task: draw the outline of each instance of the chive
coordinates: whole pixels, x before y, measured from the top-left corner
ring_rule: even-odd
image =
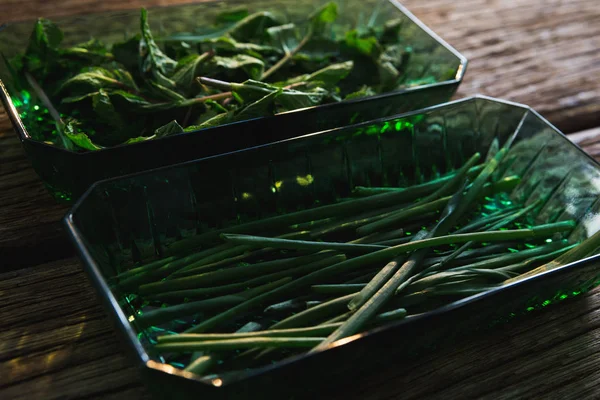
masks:
[[[379,262],[388,258],[394,257],[400,254],[423,248],[427,248],[445,245],[463,243],[470,241],[485,242],[547,237],[555,233],[571,231],[575,225],[574,221],[569,220],[555,223],[540,225],[525,229],[506,230],[456,234],[418,240],[403,244],[391,247],[379,246],[379,250],[347,260],[346,263],[353,264],[359,262],[362,264],[369,262]],[[274,239],[263,237],[253,236],[247,241],[245,235],[236,235],[236,241],[251,242],[256,244],[263,243],[268,246],[275,244],[282,248],[291,249],[304,249],[308,248],[319,249],[329,249],[338,245],[346,245],[346,243],[324,242],[311,242],[295,240],[288,240]],[[361,245],[364,246],[373,246],[371,245]]]
[[[178,318],[191,315],[201,311],[209,310],[237,305],[255,297],[270,291],[291,281],[290,276],[277,281],[270,283],[232,295],[222,296],[210,299],[186,303],[174,306],[153,310],[145,313],[137,317],[138,322],[144,326],[157,325]]]
[[[373,211],[349,218],[338,220],[310,232],[310,237],[313,238],[321,238],[320,237],[341,231],[356,228],[368,223],[384,218],[392,214],[405,206],[406,205],[397,205]]]
[[[183,371],[194,373],[198,375],[202,375],[206,373],[209,369],[213,367],[217,361],[212,356],[206,355],[197,358],[188,365]]]
[[[343,338],[350,336],[356,333],[375,316],[378,311],[389,299],[394,293],[399,284],[407,278],[418,265],[420,260],[424,256],[424,252],[416,252],[394,273],[392,277],[385,282],[374,295],[367,299],[362,306],[354,311],[353,315],[316,347],[311,351],[317,351],[325,348],[337,340]],[[396,262],[395,259],[392,263]]]
[[[516,221],[536,208],[543,202],[539,200],[534,202],[528,206],[520,210],[515,213],[504,218],[494,224],[485,230],[497,230],[502,228]],[[454,259],[463,252],[472,246],[475,242],[467,242],[443,260],[440,263],[440,270],[446,264]]]
[[[446,265],[454,265],[458,263],[471,263],[485,260],[496,257],[500,253],[506,253],[509,248],[518,246],[519,242],[505,242],[498,244],[489,245],[482,247],[468,250],[459,255],[456,259]],[[425,267],[431,267],[438,264],[448,256],[454,252],[452,251],[445,253],[441,253],[436,257],[430,257],[423,261],[422,266]]]
[[[331,324],[343,322],[344,321],[351,316],[351,313],[349,312],[345,312],[347,313],[342,314],[323,322],[321,325]],[[339,325],[334,328],[338,329],[337,328]]]
[[[367,284],[320,284],[318,285],[312,285],[311,288],[315,293],[333,295],[344,295],[358,292],[364,288]]]
[[[405,261],[403,258],[402,260],[394,260],[385,265],[376,276],[361,290],[359,294],[352,299],[348,305],[348,307],[352,312],[360,307],[378,291],[382,288],[385,284],[396,272]],[[414,241],[423,239],[430,234],[426,231],[419,231],[413,238]]]
[[[433,211],[439,210],[445,206],[451,198],[451,196],[447,196],[433,201],[402,210],[382,219],[369,224],[364,225],[356,230],[357,234],[363,236],[371,234],[390,227],[417,215],[419,215]]]
[[[302,287],[308,286],[324,274],[328,274],[332,267],[345,263],[343,262],[338,262],[339,258],[335,256],[328,259],[316,262],[323,264],[323,268],[294,280],[280,287],[268,292],[255,297],[224,312],[205,320],[199,324],[188,329],[185,333],[198,333],[203,332],[240,315],[267,302],[275,300],[283,296],[289,297],[290,294]]]
[[[282,329],[286,328],[299,327],[305,324],[336,316],[346,310],[346,305],[356,293],[355,292],[348,295],[333,299],[314,307],[308,309],[293,315],[271,326],[270,329]]]
[[[198,375],[203,375],[218,362],[218,358],[213,355],[203,355],[202,352],[196,352],[192,354],[192,359],[190,364],[183,370],[194,373]],[[236,331],[236,333],[244,334],[260,330],[262,325],[254,322],[249,322]],[[176,337],[181,335],[170,335],[157,338],[160,343],[161,338],[172,337]],[[195,354],[201,354],[196,359]]]
[[[163,300],[181,299],[187,297],[196,297],[226,293],[269,282],[288,276],[294,277],[304,275],[320,269],[325,265],[329,265],[343,261],[347,258],[343,255],[336,255],[325,260],[311,263],[297,267],[261,276],[242,282],[220,286],[213,286],[204,288],[185,290],[179,290],[150,295],[150,298],[154,299]]]
[[[379,232],[368,235],[356,240],[355,240],[350,243],[364,243],[379,244],[384,241],[394,239],[402,238],[406,239],[410,239],[411,236],[406,236],[407,232],[418,231],[422,229],[424,220],[428,219],[433,221],[438,214],[436,211],[431,213],[423,214],[421,220],[417,222],[410,224],[406,225],[401,228],[385,232]]]
[[[500,220],[506,217],[507,215],[519,210],[522,207],[518,206],[510,206],[503,209],[494,212],[486,216],[480,218],[470,223],[455,231],[454,233],[464,233],[476,231],[485,226],[487,226]]]
[[[356,333],[362,328],[389,299],[404,282],[412,276],[425,256],[425,251],[416,251],[373,296],[367,299],[360,299],[358,304],[362,304],[346,322],[312,351],[317,351],[326,347],[337,340]],[[409,246],[421,242],[439,240],[445,235],[480,195],[486,181],[496,168],[499,162],[505,155],[507,149],[501,149],[487,164],[471,185],[464,195],[462,187],[453,195],[445,209],[442,218],[429,234],[430,239],[419,240],[395,247]],[[538,227],[541,232],[548,232],[548,226]],[[462,234],[463,237],[470,234]],[[392,263],[398,261],[393,259]],[[354,304],[349,306],[357,307]]]
[[[224,253],[226,257],[239,254],[235,252],[240,250],[241,246],[234,247],[230,244],[225,244],[216,248],[209,249],[166,263],[161,267],[145,274],[138,274],[119,283],[117,287],[121,290],[134,290],[142,284],[162,279],[175,271],[186,268],[186,266],[193,265],[196,263],[200,263],[204,260],[210,259],[214,260],[214,257],[217,256],[216,260],[217,262]],[[248,248],[241,250],[241,252],[246,251]],[[218,252],[214,251],[219,248]]]
[[[368,209],[375,209],[410,201],[415,199],[414,195],[401,192],[394,192],[375,195],[364,198],[355,199],[351,201],[341,202],[290,213],[279,215],[258,220],[215,230],[184,239],[186,246],[198,246],[204,243],[213,243],[218,240],[221,233],[242,233],[247,234],[253,232],[263,232],[275,229],[285,228],[290,225],[315,220],[332,217],[348,215]]]
[[[379,220],[370,224],[364,225],[356,230],[359,235],[367,235],[381,230],[397,224],[415,215],[419,215],[420,213],[438,210],[443,207],[450,200],[451,196],[447,196],[442,198],[399,211],[385,218]],[[485,183],[480,185],[478,180],[478,186],[473,186],[476,192],[471,192],[471,188],[467,193],[472,193],[473,199],[468,199],[469,204],[479,196],[487,196],[494,192],[503,191],[508,188],[512,188],[517,185],[520,179],[516,177],[509,177],[492,184],[488,184],[484,187]],[[461,214],[469,208],[462,205]],[[480,189],[485,189],[482,193]],[[482,173],[487,170],[485,168]]]
[[[247,253],[253,248],[248,246],[233,246],[232,248],[230,243],[225,243],[230,245],[230,248],[201,259],[175,272],[175,275],[180,275],[191,270],[198,272],[199,271],[208,272],[217,269],[214,265],[222,260],[241,255],[249,256],[254,254],[254,252]],[[261,254],[269,252],[271,249],[260,249]],[[294,234],[302,234],[302,232],[294,232]]]
[[[480,153],[477,152],[470,157],[470,158],[457,172],[453,178],[447,182],[437,190],[415,204],[418,205],[428,203],[454,192],[459,185],[464,181],[467,176],[468,172],[475,164],[480,158]]]
[[[340,326],[342,322],[335,322],[308,327],[294,328],[284,328],[274,329],[270,328],[267,330],[247,332],[225,333],[199,334],[183,334],[159,336],[157,339],[159,344],[170,343],[225,340],[260,337],[297,337],[299,336],[306,337],[326,335],[332,332]],[[406,316],[406,309],[400,308],[377,315],[374,321],[379,322],[386,322],[401,319]]]
[[[600,230],[586,239],[577,246],[571,249],[555,259],[526,273],[522,274],[517,277],[509,279],[504,283],[511,283],[521,279],[533,276],[543,272],[546,272],[551,270],[585,258],[591,255],[600,245]]]
[[[539,255],[523,261],[519,263],[509,265],[498,269],[500,271],[513,272],[518,273],[519,271],[531,269],[533,264],[541,262],[554,260],[557,257],[577,247],[580,243],[576,243],[556,250],[550,253],[546,254]],[[519,274],[515,279],[519,277]]]
[[[236,256],[223,258],[222,260],[218,261],[208,264],[204,264],[193,268],[176,271],[169,276],[169,278],[181,278],[194,275],[198,275],[202,273],[208,273],[211,271],[215,271],[220,269],[237,263],[246,259],[250,253],[250,251],[248,251]]]
[[[553,252],[564,247],[568,243],[565,240],[561,241],[557,241],[533,248],[519,251],[515,253],[509,253],[490,259],[483,261],[462,266],[455,267],[449,270],[454,271],[470,268],[480,269],[492,269],[507,265],[526,259]]]
[[[221,282],[235,280],[246,277],[259,276],[269,272],[279,271],[284,270],[304,264],[326,259],[331,257],[333,253],[329,252],[322,252],[305,256],[268,261],[245,266],[229,268],[197,275],[173,279],[165,281],[148,284],[140,286],[139,291],[140,294],[148,294],[187,289],[212,286]]]
[[[173,352],[187,352],[203,350],[221,351],[226,350],[234,350],[246,348],[282,348],[313,347],[323,341],[324,337],[262,337],[258,338],[249,338],[225,340],[205,341],[157,344],[152,348],[156,351]]]
[[[410,186],[405,188],[385,187],[367,187],[357,186],[353,191],[354,194],[359,195],[365,195],[369,196],[379,194],[393,192],[404,192],[408,199],[414,200],[420,197],[428,195],[443,186],[449,181],[453,179],[456,173],[452,173],[452,174],[421,184]],[[484,167],[484,165],[480,165],[469,168],[469,176],[478,175]]]
[[[440,284],[445,282],[462,279],[470,279],[476,277],[490,278],[498,281],[502,281],[511,277],[505,272],[490,270],[464,269],[466,270],[452,271],[444,271],[415,280],[407,286],[407,291],[409,288],[411,292],[420,291]],[[399,290],[396,290],[396,294],[398,294]]]
[[[386,249],[386,246],[366,244],[356,244],[333,242],[322,242],[299,240],[280,239],[238,234],[222,234],[223,239],[234,244],[241,244],[257,248],[264,247],[268,247],[285,249],[306,250],[312,250],[316,251],[323,250],[334,250],[343,252],[358,253],[366,253]]]
[[[547,236],[553,233],[572,229],[574,225],[573,221],[563,221],[556,223],[542,225],[527,229],[487,232],[444,236],[428,239],[419,240],[402,245],[386,249],[340,262],[326,267],[294,280],[280,287],[234,307],[224,312],[206,320],[195,326],[188,329],[185,333],[195,333],[204,332],[267,301],[271,301],[281,296],[289,295],[290,292],[315,283],[344,271],[348,272],[376,262],[380,262],[402,253],[424,248],[447,244],[466,242],[471,240],[492,241],[511,240],[543,236]]]
[[[116,275],[113,279],[119,280],[120,281],[138,274],[148,272],[159,268],[170,262],[174,261],[181,257],[173,256],[153,261],[147,264],[142,265],[138,267],[133,268]]]
[[[310,327],[283,329],[273,329],[257,331],[245,333],[224,333],[202,334],[188,334],[168,335],[157,337],[159,344],[168,343],[177,343],[188,342],[207,341],[226,340],[261,337],[304,337],[321,336],[330,333],[338,327],[340,323],[334,324],[326,324]]]

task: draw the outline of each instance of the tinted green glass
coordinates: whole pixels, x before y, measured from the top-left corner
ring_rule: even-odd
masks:
[[[453,95],[465,72],[466,60],[438,37],[395,1],[374,0],[362,1],[339,1],[339,26],[345,29],[360,24],[382,25],[385,21],[396,18],[401,21],[399,34],[403,44],[411,48],[411,56],[405,72],[404,83],[398,89],[380,95],[283,113],[270,117],[202,130],[201,134],[195,132],[180,134],[148,142],[114,147],[103,150],[78,154],[43,142],[57,136],[56,129],[48,111],[26,86],[20,89],[4,64],[0,61],[0,78],[4,84],[0,93],[12,121],[37,172],[57,199],[69,202],[74,200],[92,183],[98,180],[258,145],[309,133],[408,111],[446,101]],[[150,9],[152,27],[156,37],[164,37],[174,33],[195,31],[211,23],[219,13],[229,8],[244,7],[251,12],[268,10],[291,21],[303,19],[319,6],[327,2],[320,0],[301,2],[286,0],[271,2],[260,0],[223,1],[173,7]],[[131,35],[139,30],[139,11],[130,11],[59,19],[55,22],[64,30],[64,46],[86,41],[93,37],[110,44],[122,40],[125,35]],[[6,26],[0,33],[0,51],[8,60],[26,48],[33,23],[19,23]]]
[[[273,226],[267,219],[327,205],[345,205],[356,187],[402,187],[430,181],[459,167],[476,152],[486,155],[491,147],[511,144],[509,152],[495,173],[495,179],[518,175],[521,183],[509,190],[509,197],[491,197],[483,203],[501,209],[514,203],[543,205],[528,216],[527,226],[571,220],[576,221],[576,228],[561,238],[575,244],[598,231],[597,220],[600,170],[598,164],[579,149],[530,108],[483,97],[476,97],[403,115],[301,137],[251,149],[96,184],[73,209],[66,219],[67,227],[102,298],[151,378],[147,382],[160,394],[185,398],[199,393],[236,398],[278,398],[312,388],[341,382],[356,373],[356,364],[366,367],[408,360],[442,345],[451,344],[456,337],[475,331],[488,329],[510,319],[587,291],[598,283],[597,257],[588,258],[536,276],[460,299],[398,322],[390,322],[381,329],[366,332],[343,345],[308,355],[300,355],[231,376],[226,373],[200,382],[180,371],[189,363],[189,356],[179,357],[168,352],[148,353],[157,337],[169,331],[179,332],[204,320],[202,316],[192,316],[144,327],[139,318],[161,304],[123,290],[110,289],[115,276],[141,264],[147,264],[186,251],[186,247],[217,230],[233,231],[242,224],[253,224],[261,236],[268,236]],[[515,242],[505,253],[516,254],[545,244],[537,242]],[[240,327],[231,323],[230,331]]]

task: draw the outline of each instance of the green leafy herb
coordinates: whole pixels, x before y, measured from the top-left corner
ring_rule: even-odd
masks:
[[[287,20],[267,11],[250,13],[244,7],[227,9],[214,17],[214,24],[201,25],[191,33],[184,32],[158,37],[152,32],[148,11],[141,9],[138,31],[118,42],[105,44],[97,38],[65,47],[61,28],[43,17],[35,22],[28,46],[23,53],[5,61],[14,77],[13,91],[26,90],[37,94],[40,90],[29,90],[26,73],[35,79],[46,94],[46,99],[35,97],[32,101],[75,123],[77,128],[67,138],[58,124],[55,132],[41,132],[39,140],[75,151],[92,151],[111,146],[136,143],[157,138],[156,130],[174,120],[183,131],[192,131],[324,104],[366,97],[418,83],[415,79],[404,82],[411,49],[401,41],[402,20],[391,20],[381,24],[375,23],[376,9],[368,23],[349,28],[338,24],[338,3],[328,2],[304,17]]]

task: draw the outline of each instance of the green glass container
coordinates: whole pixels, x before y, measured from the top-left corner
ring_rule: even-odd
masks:
[[[374,96],[297,110],[280,114],[167,137],[151,141],[113,147],[97,151],[77,153],[45,143],[39,140],[55,130],[55,125],[49,118],[48,110],[33,96],[31,90],[17,90],[15,83],[4,62],[0,62],[0,96],[16,131],[37,173],[58,200],[72,202],[95,181],[254,146],[322,130],[338,127],[421,108],[449,100],[462,80],[467,66],[466,59],[425,26],[407,10],[394,0],[351,0],[339,2],[339,24],[350,27],[361,21],[367,21],[375,9],[377,17],[370,23],[381,24],[390,19],[401,19],[400,32],[402,43],[412,48],[412,54],[407,65],[405,83],[396,90]],[[302,1],[288,0],[267,1],[263,0],[228,0],[150,9],[150,22],[156,38],[182,32],[191,32],[213,21],[216,15],[227,9],[243,7],[252,12],[264,10],[283,16],[290,21],[301,20],[327,1],[321,0]],[[139,30],[139,10],[64,18],[53,21],[64,31],[64,46],[73,45],[96,37],[109,45]],[[25,22],[3,25],[0,29],[0,51],[8,60],[25,49],[34,23]]]
[[[65,218],[65,226],[101,299],[140,368],[152,393],[160,398],[277,399],[307,396],[324,386],[341,385],[349,379],[359,379],[362,370],[394,367],[395,363],[408,362],[441,346],[450,346],[458,337],[495,328],[507,321],[585,292],[600,282],[599,256],[593,256],[447,304],[441,307],[355,335],[321,351],[296,356],[231,377],[203,378],[180,369],[184,366],[168,360],[165,354],[150,352],[150,344],[160,328],[139,326],[137,316],[143,306],[136,298],[110,288],[115,276],[141,263],[147,263],[167,257],[179,247],[215,230],[324,205],[343,202],[357,186],[373,187],[404,186],[427,182],[459,167],[476,151],[486,155],[491,147],[511,143],[511,149],[494,178],[518,175],[522,181],[510,191],[509,199],[527,204],[539,201],[544,205],[532,218],[535,225],[574,219],[576,226],[565,238],[572,242],[585,239],[598,231],[600,165],[575,145],[530,107],[479,96],[409,113],[290,139],[262,146],[96,183],[86,193]]]

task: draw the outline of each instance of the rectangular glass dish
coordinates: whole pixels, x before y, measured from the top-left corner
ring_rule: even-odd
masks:
[[[180,133],[148,141],[103,148],[99,150],[81,152],[46,143],[43,138],[57,137],[55,123],[49,116],[48,108],[37,98],[29,83],[21,77],[17,83],[4,61],[0,61],[0,95],[12,123],[37,173],[58,200],[72,202],[95,181],[250,147],[309,133],[325,130],[430,106],[449,100],[462,80],[467,66],[466,59],[429,29],[395,0],[352,0],[338,3],[338,24],[351,27],[368,22],[372,26],[382,26],[386,21],[398,19],[401,44],[411,48],[402,83],[397,89],[380,94],[283,112],[269,117],[258,117],[191,132]],[[327,1],[320,0],[303,1],[281,0],[274,2],[261,0],[229,0],[149,9],[150,23],[157,40],[175,33],[190,32],[209,24],[224,10],[245,8],[252,12],[270,10],[288,21],[301,20]],[[139,11],[127,11],[63,18],[53,21],[65,32],[61,46],[70,46],[96,38],[107,44],[116,43],[139,29]],[[0,29],[0,52],[8,61],[26,48],[34,22],[4,24]]]
[[[532,226],[573,222],[572,230],[530,246],[512,245],[505,251],[514,255],[559,243],[579,243],[599,232],[600,165],[529,107],[479,96],[396,116],[294,138],[262,146],[96,183],[74,206],[63,222],[84,264],[85,269],[143,373],[151,392],[160,398],[194,398],[202,395],[212,399],[283,398],[306,395],[322,386],[340,385],[365,370],[409,361],[440,346],[451,345],[458,337],[495,327],[511,319],[588,291],[600,282],[599,257],[595,249],[578,260],[468,295],[412,315],[408,303],[409,317],[360,332],[315,352],[291,355],[282,360],[232,374],[201,376],[183,370],[186,364],[166,351],[151,351],[157,337],[204,321],[202,315],[189,319],[183,318],[168,324],[143,324],[145,314],[161,304],[143,299],[146,294],[130,294],[116,279],[142,264],[166,267],[172,256],[193,245],[197,246],[208,236],[239,227],[254,226],[256,234],[268,236],[274,218],[292,218],[304,212],[345,204],[356,188],[404,187],[430,182],[456,170],[477,152],[491,156],[509,148],[492,178],[497,183],[518,175],[517,184],[508,188],[508,197],[487,196],[486,201],[532,207],[527,219]],[[523,262],[535,262],[533,256]]]

